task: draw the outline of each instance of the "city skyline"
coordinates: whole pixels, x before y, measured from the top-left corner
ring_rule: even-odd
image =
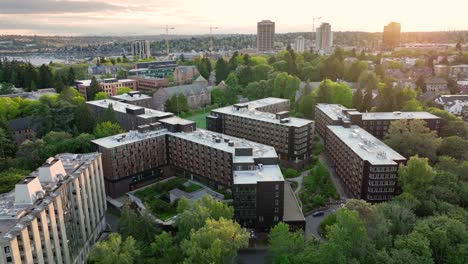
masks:
[[[443,5],[425,2],[421,0],[411,1],[396,0],[382,10],[382,5],[376,6],[369,0],[358,0],[351,3],[335,0],[319,3],[296,0],[285,5],[256,1],[239,0],[233,6],[224,6],[213,0],[188,1],[180,0],[164,0],[149,4],[142,0],[115,0],[111,1],[97,0],[88,1],[80,0],[65,1],[45,0],[0,0],[0,31],[4,34],[47,35],[157,35],[165,33],[162,27],[168,25],[176,27],[170,34],[208,34],[210,25],[218,27],[215,34],[228,34],[237,33],[256,34],[256,22],[266,19],[276,21],[276,33],[297,32],[311,32],[313,25],[312,17],[323,17],[319,22],[327,22],[333,25],[334,31],[355,31],[382,32],[383,26],[394,20],[402,24],[402,32],[464,30],[468,29],[468,24],[464,20],[463,11],[468,5],[456,0],[447,0]],[[414,19],[416,13],[419,19]]]

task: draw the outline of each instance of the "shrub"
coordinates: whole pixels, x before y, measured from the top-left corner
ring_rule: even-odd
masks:
[[[287,178],[294,178],[300,176],[300,174],[297,170],[291,168],[287,169],[284,173],[284,177]]]

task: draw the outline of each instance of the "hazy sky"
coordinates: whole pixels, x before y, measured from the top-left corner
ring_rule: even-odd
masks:
[[[276,32],[312,31],[313,17],[322,17],[321,22],[330,22],[334,31],[382,31],[384,25],[391,21],[396,21],[402,23],[402,31],[468,30],[468,0],[446,0],[442,1],[428,0],[292,0],[284,1],[268,0],[98,0],[0,0],[0,34],[44,34],[85,35],[98,34],[129,35],[150,35],[163,33],[162,27],[169,25],[176,27],[171,34],[206,34],[210,25],[220,27],[215,33],[256,33],[256,22],[265,19],[276,21]]]

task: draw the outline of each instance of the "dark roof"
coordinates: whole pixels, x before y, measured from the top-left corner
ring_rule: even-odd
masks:
[[[456,100],[463,101],[468,101],[468,95],[443,95],[439,97],[438,100],[444,102],[444,103],[455,102]]]
[[[162,89],[170,96],[177,94],[184,94],[184,96],[187,96],[191,94],[189,93],[197,94],[201,94],[202,92],[206,93],[210,92],[208,91],[206,83],[193,83],[193,84],[177,86],[176,86],[164,88]]]
[[[448,83],[445,79],[441,78],[429,78],[425,80],[426,85],[428,83],[437,83],[448,84]]]
[[[34,127],[32,118],[26,117],[22,118],[19,118],[11,120],[10,120],[8,125],[11,131],[18,131],[32,128]]]

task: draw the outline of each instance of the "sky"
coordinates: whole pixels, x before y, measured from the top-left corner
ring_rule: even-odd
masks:
[[[164,28],[167,24],[175,28],[170,34],[208,34],[210,25],[219,28],[213,31],[220,34],[233,33],[256,34],[256,23],[264,19],[273,20],[276,24],[277,33],[312,31],[314,17],[322,17],[315,20],[315,26],[322,22],[330,22],[333,31],[358,31],[381,32],[384,25],[392,21],[401,23],[403,31],[429,31],[468,30],[468,21],[467,16],[468,0],[446,0],[442,1],[428,0],[292,0],[285,1],[271,0],[101,0],[0,0],[0,34],[53,35],[155,35],[164,34]]]

